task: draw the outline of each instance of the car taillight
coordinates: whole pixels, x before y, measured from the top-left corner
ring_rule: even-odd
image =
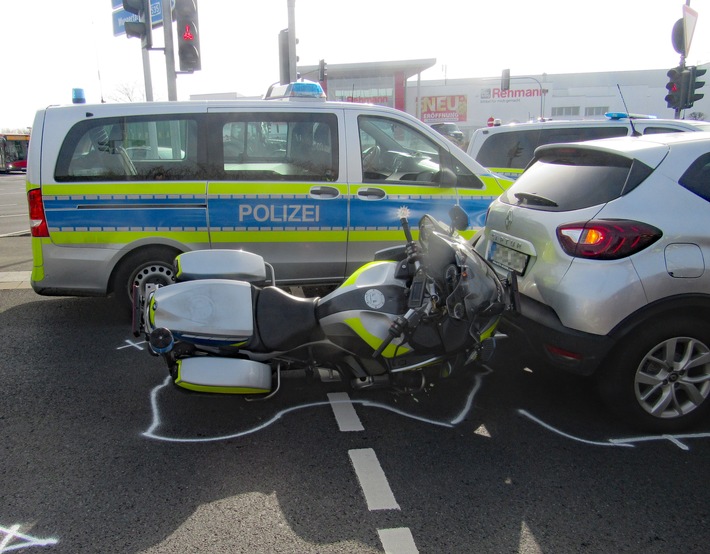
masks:
[[[592,220],[587,222],[567,224],[558,227],[557,234],[558,240],[563,250],[570,256],[592,259],[609,260],[624,258],[642,250],[655,242],[662,236],[662,232],[657,228],[647,224],[630,220]]]
[[[28,199],[30,223],[30,229],[32,237],[49,237],[49,233],[44,210],[41,191],[40,189],[33,189],[28,192]]]

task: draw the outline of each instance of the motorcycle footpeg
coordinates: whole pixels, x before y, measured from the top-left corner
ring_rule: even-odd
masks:
[[[390,375],[383,375],[361,377],[351,380],[351,385],[353,389],[360,390],[372,388],[390,387],[391,383]]]

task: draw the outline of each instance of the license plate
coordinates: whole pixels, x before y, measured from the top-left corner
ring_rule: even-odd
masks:
[[[529,255],[523,253],[498,243],[492,242],[490,248],[488,258],[490,262],[503,268],[510,271],[514,271],[519,274],[523,275],[529,261]]]

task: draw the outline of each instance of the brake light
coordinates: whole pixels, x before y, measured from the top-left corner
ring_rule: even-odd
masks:
[[[592,259],[611,260],[623,258],[634,254],[644,249],[655,242],[662,236],[662,232],[654,226],[631,220],[591,220],[593,221],[561,225],[557,230],[558,240],[563,250],[570,256]]]
[[[49,234],[42,199],[41,189],[33,189],[28,192],[28,199],[30,223],[30,229],[32,237],[49,237]]]

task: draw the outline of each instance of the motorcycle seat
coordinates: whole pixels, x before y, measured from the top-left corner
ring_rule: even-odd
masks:
[[[311,341],[322,339],[324,335],[320,329],[316,318],[315,311],[318,298],[304,298],[296,297],[276,287],[264,287],[258,294],[256,301],[256,324],[260,341],[266,350],[279,351],[290,350]]]

